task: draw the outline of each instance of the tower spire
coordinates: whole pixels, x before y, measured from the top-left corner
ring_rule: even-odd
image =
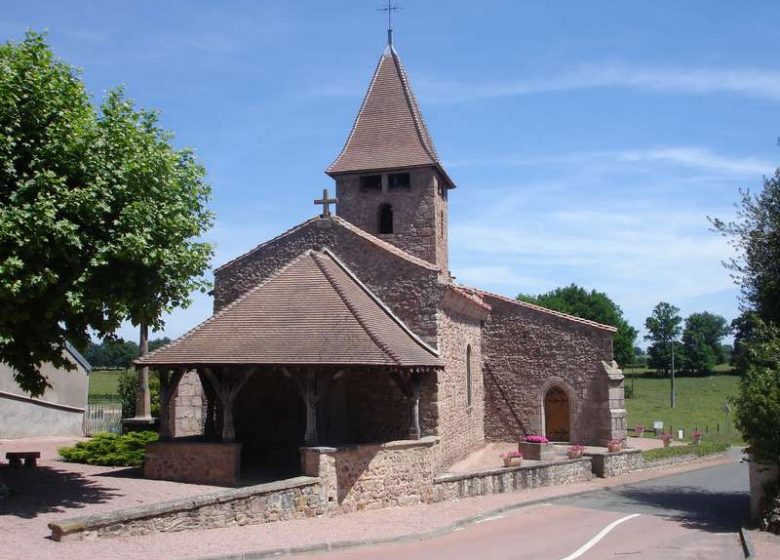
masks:
[[[387,13],[388,20],[387,37],[387,45],[392,48],[393,44],[392,14],[392,13],[402,8],[391,1],[393,0],[387,0],[387,5],[381,8],[378,8],[378,11],[382,11]]]

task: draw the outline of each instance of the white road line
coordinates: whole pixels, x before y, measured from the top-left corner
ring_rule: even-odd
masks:
[[[631,519],[639,516],[641,514],[632,514],[616,520],[608,525],[586,543],[570,555],[561,560],[574,560],[586,552],[596,544],[603,538],[613,529],[620,524]]]

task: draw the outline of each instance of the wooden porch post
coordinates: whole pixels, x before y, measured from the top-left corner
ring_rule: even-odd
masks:
[[[317,404],[319,399],[317,397],[316,377],[314,371],[309,371],[306,375],[306,380],[303,398],[306,409],[306,430],[304,438],[304,442],[306,446],[312,446],[318,444],[317,419]]]
[[[171,421],[170,414],[171,416],[170,404],[180,381],[186,372],[186,368],[177,368],[171,373],[167,367],[158,369],[160,381],[160,426],[159,431],[161,440],[172,439]]]
[[[223,375],[221,380],[210,368],[204,368],[204,373],[210,380],[214,389],[222,404],[222,434],[221,441],[224,443],[232,443],[235,439],[235,435],[233,407],[236,398],[240,390],[246,382],[256,370],[256,368],[249,368],[234,376],[229,375],[228,368],[223,368]]]
[[[421,431],[419,413],[419,407],[421,392],[421,375],[415,372],[411,374],[412,412],[412,422],[409,435],[410,439],[420,439],[421,435]]]

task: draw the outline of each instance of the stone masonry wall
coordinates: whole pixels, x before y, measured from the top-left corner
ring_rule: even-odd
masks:
[[[439,315],[439,346],[440,354],[446,365],[444,370],[438,373],[438,416],[440,420],[438,434],[442,443],[440,452],[437,457],[437,472],[449,466],[466,455],[484,441],[484,431],[485,401],[482,370],[482,345],[480,320],[442,309]],[[472,399],[469,406],[467,395],[467,348],[470,344],[471,350]]]
[[[433,484],[434,461],[438,438],[429,437],[418,440],[397,441],[382,444],[338,447],[321,447],[301,448],[303,475],[319,477],[322,482],[323,502],[328,504],[328,511],[350,512],[388,507],[430,503],[433,498]]]
[[[325,512],[319,480],[315,478],[298,477],[282,481],[217,492],[111,512],[61,520],[49,524],[53,539],[57,541],[136,536],[157,533],[166,533],[248,525],[283,520],[299,519],[321,515]]]
[[[241,443],[215,443],[181,440],[164,440],[147,443],[143,469],[144,478],[201,484],[233,485],[237,482],[240,469]]]
[[[447,259],[446,242],[442,243],[439,238],[446,241],[446,199],[443,199],[438,186],[440,182],[437,171],[432,167],[392,170],[396,172],[410,174],[410,190],[361,190],[360,183],[361,174],[348,174],[337,177],[336,184],[338,202],[337,211],[339,216],[363,230],[393,244],[411,254],[441,267],[442,271],[447,272]],[[385,204],[390,204],[393,212],[393,234],[379,234],[379,217],[380,207]],[[445,229],[439,229],[442,217],[444,218]],[[370,175],[382,174],[378,172],[363,174]]]
[[[438,502],[484,495],[504,493],[545,486],[561,485],[592,480],[591,461],[586,458],[550,463],[503,468],[466,474],[441,475],[434,480],[434,501]]]
[[[302,226],[261,246],[215,271],[214,306],[217,311],[270,276],[306,250],[328,247],[403,321],[419,336],[431,344],[436,344],[436,324],[438,299],[437,270],[422,267],[382,248],[331,219],[313,219]]]
[[[613,437],[608,389],[610,383],[601,361],[612,362],[612,333],[598,329],[526,307],[486,294],[484,300],[493,307],[483,332],[483,348],[486,401],[485,422],[486,439],[494,441],[514,441],[522,437],[523,433],[539,434],[543,432],[542,401],[545,392],[553,384],[560,386],[569,394],[571,423],[570,440],[585,444],[603,444]]]

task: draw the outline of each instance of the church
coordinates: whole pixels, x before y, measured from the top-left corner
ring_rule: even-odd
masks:
[[[392,479],[395,492],[425,501],[426,491],[397,489],[440,474],[488,442],[518,442],[528,435],[544,435],[552,441],[600,445],[626,436],[622,374],[613,361],[614,328],[457,283],[449,268],[448,208],[457,202],[457,186],[440,159],[390,35],[343,148],[325,172],[335,183],[335,198],[324,192],[321,213],[215,269],[214,315],[172,343],[136,361],[137,366],[157,369],[161,380],[161,441],[149,447],[145,475],[154,478],[231,483],[253,468],[290,474],[320,474],[330,467],[351,477],[333,496],[345,504],[372,468],[380,485]]]

